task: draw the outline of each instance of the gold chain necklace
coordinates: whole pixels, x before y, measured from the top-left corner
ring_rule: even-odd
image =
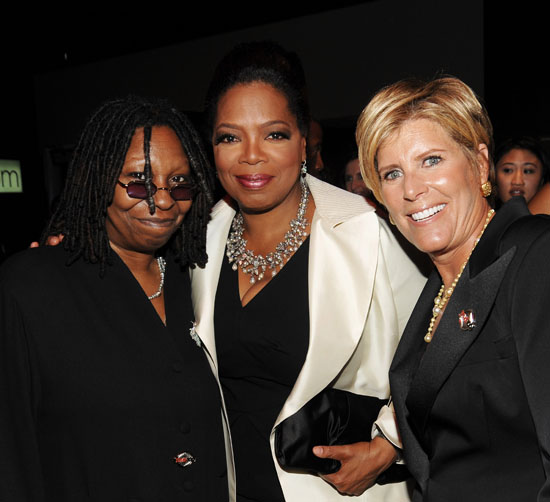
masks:
[[[468,262],[470,257],[488,225],[494,213],[494,209],[490,209],[488,213],[484,226],[476,240],[473,247],[464,263],[462,265],[459,272],[453,281],[450,287],[446,289],[444,283],[442,284],[438,294],[434,299],[434,306],[432,310],[432,315],[426,335],[424,336],[424,340],[426,343],[430,343],[433,337],[433,331],[435,323],[439,315],[443,312],[444,308],[451,296]]]

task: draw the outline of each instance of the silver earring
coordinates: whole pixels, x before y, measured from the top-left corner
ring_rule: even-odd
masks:
[[[307,164],[305,159],[301,164],[301,174],[304,178],[306,176],[307,172]]]

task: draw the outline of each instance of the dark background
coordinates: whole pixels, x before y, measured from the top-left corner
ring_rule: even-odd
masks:
[[[280,43],[302,55],[308,79],[312,76],[312,107],[325,129],[325,152],[327,162],[336,168],[339,149],[350,137],[356,115],[380,85],[417,72],[422,77],[433,70],[428,63],[431,54],[417,50],[418,62],[406,51],[417,38],[434,52],[436,70],[452,72],[469,83],[485,102],[493,122],[497,142],[510,134],[529,134],[545,138],[550,137],[547,118],[550,107],[546,94],[547,54],[547,29],[544,8],[529,0],[506,7],[495,0],[456,2],[429,0],[406,2],[402,0],[373,0],[369,2],[340,2],[332,8],[300,6],[297,2],[276,2],[264,6],[264,12],[245,10],[232,3],[198,5],[191,17],[185,7],[183,13],[134,9],[122,16],[108,10],[74,13],[60,9],[7,14],[2,21],[2,59],[0,63],[0,158],[21,160],[24,188],[24,194],[0,194],[0,256],[24,248],[39,237],[47,215],[51,192],[87,115],[97,106],[99,98],[113,97],[126,89],[133,90],[132,83],[114,79],[117,67],[127,64],[140,69],[146,77],[137,89],[142,93],[163,93],[197,118],[201,109],[200,95],[189,102],[186,83],[170,82],[171,75],[150,64],[156,59],[166,66],[174,63],[183,76],[186,69],[185,57],[179,60],[180,46],[192,54],[204,54],[210,40],[219,41],[224,33],[232,40],[259,38],[263,25],[272,36],[274,26],[300,27],[308,20],[319,21],[324,33],[298,33],[296,46],[288,46],[288,34],[281,35]],[[369,16],[361,25],[360,43],[347,48],[337,44],[345,39],[346,27],[342,15],[364,6],[374,13],[391,12],[391,16]],[[185,76],[190,84],[205,88],[216,61],[229,47],[218,45],[210,51],[212,59],[203,70]],[[322,62],[327,45],[321,39],[342,52],[341,58],[327,60],[345,62],[349,67],[324,68],[326,79],[311,60],[316,58]],[[352,102],[355,77],[369,80],[362,87],[361,102]],[[402,53],[407,62],[384,57],[384,50]],[[91,76],[103,82],[113,75],[113,87],[99,88]],[[453,46],[442,43],[452,30]],[[342,98],[342,114],[333,109],[339,102]],[[449,53],[449,61],[436,49]]]

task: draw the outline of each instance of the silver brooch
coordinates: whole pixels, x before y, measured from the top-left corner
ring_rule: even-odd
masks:
[[[192,326],[189,330],[191,338],[192,338],[199,348],[200,346],[201,348],[202,343],[200,338],[196,330],[196,322],[194,321],[192,322]]]

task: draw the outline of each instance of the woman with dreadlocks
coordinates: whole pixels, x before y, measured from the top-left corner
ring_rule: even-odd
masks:
[[[212,181],[199,137],[187,119],[165,102],[131,97],[106,103],[89,120],[77,146],[60,201],[43,235],[64,233],[63,245],[30,249],[8,259],[0,270],[0,498],[3,502],[36,501],[161,501],[188,500],[221,501],[229,499],[219,389],[194,329],[188,268],[206,264],[205,233],[210,210]]]

